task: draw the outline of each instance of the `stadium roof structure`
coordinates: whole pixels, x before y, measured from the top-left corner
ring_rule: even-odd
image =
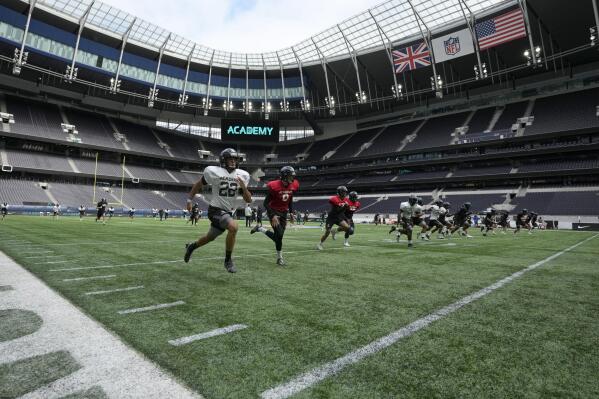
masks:
[[[464,24],[466,19],[473,15],[479,17],[516,4],[518,0],[389,0],[337,24],[293,46],[272,52],[258,53],[237,53],[213,49],[180,36],[149,22],[97,0],[36,0],[35,7],[108,35],[151,50],[162,51],[171,56],[204,64],[236,69],[264,69],[295,68],[300,63],[306,66],[376,51],[419,38],[423,32],[431,32]]]

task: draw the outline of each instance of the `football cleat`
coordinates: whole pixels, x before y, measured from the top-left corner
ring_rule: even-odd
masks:
[[[196,247],[195,243],[188,243],[185,245],[186,249],[186,253],[185,251],[184,259],[185,263],[188,263],[194,250],[196,249]]]
[[[392,226],[388,234],[390,234],[395,231],[396,231],[397,227],[396,229],[396,226]]]
[[[350,244],[347,242],[346,241],[343,245],[346,247],[350,247]]]
[[[229,260],[224,262],[224,266],[226,270],[230,273],[236,273],[237,271],[234,264],[232,259]]]
[[[284,260],[282,259],[284,258],[277,258],[277,262],[276,260],[277,265],[281,266],[285,266],[286,264]]]
[[[473,236],[468,234],[465,234],[465,237],[468,238],[473,238]]]
[[[320,242],[318,245],[317,243],[316,249],[320,250],[321,251],[324,249],[322,244]]]
[[[413,243],[408,243],[408,248],[413,248],[414,244],[413,246]]]
[[[250,234],[254,234],[259,231],[260,227],[260,226],[261,225],[257,224],[251,229]]]

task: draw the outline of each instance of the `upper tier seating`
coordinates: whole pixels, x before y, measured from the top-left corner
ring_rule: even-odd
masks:
[[[146,126],[138,125],[118,119],[113,119],[112,121],[117,128],[120,134],[124,135],[126,138],[128,147],[133,151],[148,154],[156,155],[164,158],[168,158],[168,153],[158,145],[158,141],[150,129]]]
[[[94,114],[78,111],[65,109],[65,114],[67,117],[70,124],[75,125],[82,143],[102,147],[113,148],[119,150],[123,150],[124,148],[122,144],[115,139],[114,130],[111,126],[107,118],[99,114]]]
[[[474,115],[468,124],[469,130],[468,128],[467,134],[472,134],[484,132],[488,128],[492,118],[496,110],[496,107],[490,107],[488,108],[480,109],[476,111]]]
[[[411,150],[420,149],[443,146],[448,146],[452,140],[451,134],[455,131],[456,128],[463,126],[464,123],[469,113],[467,112],[460,113],[444,116],[432,118],[427,121],[418,133],[415,140],[406,145],[405,150]]]
[[[535,117],[533,125],[526,128],[524,132],[525,135],[565,131],[588,128],[599,127],[599,118],[596,114],[599,103],[599,89],[593,89],[556,96],[541,98],[536,100],[532,115]]]
[[[405,137],[413,133],[416,128],[420,125],[421,121],[415,121],[413,122],[405,123],[389,126],[374,140],[372,145],[361,153],[360,156],[366,156],[387,153],[393,153],[398,149]]]
[[[20,134],[57,140],[66,141],[66,135],[61,128],[62,120],[58,108],[53,105],[27,101],[11,97],[7,97],[7,110],[14,115],[15,123],[10,126],[11,131]]]
[[[360,149],[363,144],[369,142],[382,128],[376,128],[356,133],[339,148],[331,158],[332,159],[339,159],[350,158],[354,156]]]
[[[320,161],[328,152],[333,150],[340,145],[343,141],[347,139],[346,135],[341,136],[315,142],[313,146],[309,149],[309,155],[306,159],[306,161],[314,161],[312,162]]]

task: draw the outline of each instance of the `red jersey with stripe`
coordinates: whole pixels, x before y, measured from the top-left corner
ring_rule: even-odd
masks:
[[[346,201],[345,201],[348,205],[346,209],[345,210],[345,214],[347,218],[351,219],[353,218],[353,214],[361,207],[361,203],[358,201],[353,201],[346,197]]]
[[[329,213],[329,215],[339,216],[343,214],[345,211],[345,207],[347,206],[347,202],[346,201],[347,197],[342,199],[337,195],[336,195],[329,198],[329,202],[331,205],[331,209]]]
[[[287,212],[289,209],[289,204],[291,203],[294,192],[298,191],[299,187],[299,182],[296,180],[286,186],[284,184],[280,179],[271,181],[267,184],[269,195],[269,201],[268,206],[273,210],[279,212]]]

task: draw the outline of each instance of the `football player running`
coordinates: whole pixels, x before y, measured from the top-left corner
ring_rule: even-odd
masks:
[[[351,227],[346,219],[345,212],[348,205],[346,198],[348,194],[348,189],[344,186],[339,186],[337,189],[337,195],[330,197],[329,202],[331,205],[331,209],[328,213],[325,225],[325,232],[321,238],[317,248],[319,250],[323,250],[323,244],[331,232],[335,224],[339,227],[338,231],[348,232],[353,235],[353,228]]]
[[[247,187],[250,179],[249,173],[239,168],[239,155],[234,149],[228,148],[220,152],[220,166],[209,166],[205,168],[202,178],[193,185],[187,200],[187,210],[191,211],[194,198],[206,185],[212,189],[212,197],[209,203],[208,218],[211,223],[208,232],[196,241],[186,244],[184,259],[186,263],[190,260],[193,251],[209,243],[227,230],[224,267],[228,272],[233,273],[237,271],[233,262],[232,255],[238,230],[238,223],[233,218],[233,213],[239,203],[237,196],[241,194],[245,203],[252,203],[252,196]]]
[[[8,213],[8,205],[5,201],[1,206],[0,211],[2,219],[3,220],[4,220]]]
[[[510,224],[508,219],[510,214],[506,211],[500,211],[498,219],[498,225],[502,230],[502,234],[506,234],[507,229],[508,229]]]
[[[520,213],[517,214],[516,219],[516,229],[514,230],[514,234],[518,233],[522,227],[528,228],[529,215],[527,209],[523,209]]]
[[[296,173],[293,167],[289,166],[285,166],[280,169],[280,174],[279,179],[271,181],[267,184],[268,191],[263,204],[266,210],[272,229],[268,230],[258,223],[254,226],[250,232],[252,234],[259,232],[263,233],[270,238],[274,242],[277,255],[276,263],[280,266],[286,266],[282,254],[282,244],[287,222],[288,213],[293,219],[293,212],[292,207],[293,199],[293,195],[299,188],[299,181],[295,178]]]
[[[450,236],[454,233],[459,230],[459,234],[468,238],[472,238],[472,236],[468,234],[467,230],[471,226],[470,217],[472,213],[470,209],[471,209],[471,203],[466,201],[454,216],[454,225],[451,231]]]
[[[355,191],[351,191],[346,201],[348,205],[345,210],[345,216],[351,228],[351,235],[350,231],[346,231],[345,234],[344,246],[349,248],[349,237],[355,233],[355,225],[353,220],[353,216],[356,211],[360,209],[361,204],[358,200],[358,193]],[[334,240],[335,234],[335,228],[330,232]],[[339,231],[339,228],[336,229]]]
[[[444,226],[440,220],[441,214],[443,211],[443,217],[447,211],[443,208],[443,201],[439,199],[433,203],[430,209],[430,213],[428,225],[428,230],[426,234],[427,239],[430,239],[431,235],[435,232],[443,228]],[[442,238],[441,236],[438,238]]]
[[[419,237],[426,241],[430,241],[426,234],[427,230],[428,230],[428,226],[424,219],[424,207],[422,198],[418,197],[417,199],[417,203],[413,210],[412,220],[412,224],[414,227],[419,226],[422,228],[420,234],[419,232]]]
[[[105,214],[107,206],[107,202],[105,198],[102,198],[97,204],[96,208],[97,210],[96,222],[102,220],[102,223],[105,224]]]
[[[495,220],[496,214],[496,210],[492,208],[488,210],[487,211],[483,220],[483,225],[481,229],[483,236],[487,236],[487,234],[490,230],[494,235],[494,229],[496,224]]]
[[[418,199],[415,195],[411,195],[406,202],[402,202],[400,205],[400,212],[398,216],[398,223],[401,224],[401,229],[398,231],[397,238],[398,243],[401,233],[406,234],[408,241],[408,248],[413,247],[412,234],[413,236],[413,219],[414,211],[417,205]]]
[[[528,226],[528,233],[531,234],[532,234],[532,230],[539,227],[537,222],[538,214],[532,211],[530,213],[530,220]]]

